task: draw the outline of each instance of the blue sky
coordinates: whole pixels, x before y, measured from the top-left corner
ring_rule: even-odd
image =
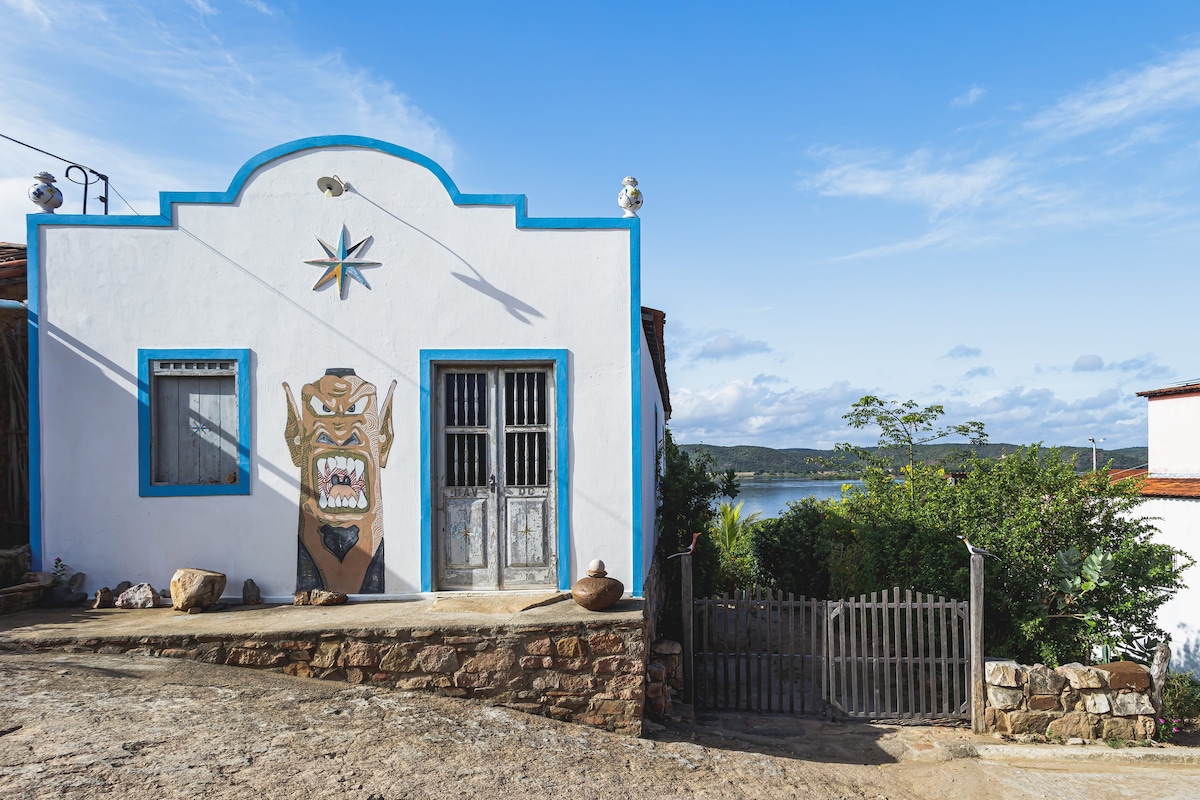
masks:
[[[532,215],[616,216],[621,177],[636,175],[643,190],[643,302],[665,310],[675,433],[682,441],[800,447],[872,438],[846,429],[840,417],[864,393],[945,405],[948,421],[983,420],[995,441],[1085,445],[1092,435],[1111,447],[1146,444],[1145,401],[1134,393],[1200,377],[1194,330],[1200,227],[1200,5],[1089,3],[922,4],[530,3],[316,3],[267,0],[181,0],[155,3],[0,0],[0,16],[9,46],[0,55],[0,132],[98,168],[140,212],[154,211],[159,190],[222,190],[243,162],[264,149],[303,136],[339,133],[368,135],[402,144],[438,160],[465,192],[526,193]],[[0,139],[0,240],[23,241],[29,177],[44,168],[62,178],[62,164]],[[78,210],[79,192],[67,183],[67,210]]]

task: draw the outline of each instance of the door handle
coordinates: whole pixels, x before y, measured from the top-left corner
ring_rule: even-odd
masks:
[[[497,489],[497,483],[495,474],[492,474],[489,478],[489,490],[494,493]]]

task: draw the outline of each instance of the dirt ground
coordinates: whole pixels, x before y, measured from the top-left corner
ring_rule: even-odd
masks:
[[[560,797],[587,798],[725,797],[902,800],[949,798],[1157,799],[1200,797],[1200,763],[1139,763],[1075,759],[1084,749],[1103,759],[1103,748],[1073,748],[1060,759],[1052,746],[1006,750],[961,729],[824,723],[813,720],[729,716],[652,729],[647,738],[636,739],[472,702],[167,659],[0,652],[0,798],[105,798],[130,794],[158,798],[384,798]]]

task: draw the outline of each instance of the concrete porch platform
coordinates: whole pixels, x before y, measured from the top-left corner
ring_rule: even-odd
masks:
[[[183,636],[228,638],[291,635],[319,635],[332,632],[387,635],[430,628],[499,628],[511,626],[641,622],[643,602],[626,598],[604,612],[589,612],[568,599],[548,603],[555,595],[512,595],[496,594],[443,594],[429,599],[357,603],[338,606],[230,605],[218,612],[187,614],[173,611],[170,607],[153,609],[32,609],[0,617],[0,646],[7,644],[34,648],[75,643],[81,640],[179,637]]]
[[[220,612],[185,614],[169,609],[34,609],[0,617],[0,652],[37,650],[176,658],[281,672],[298,677],[389,685],[403,690],[424,690],[452,697],[475,697],[533,713],[627,733],[640,733],[644,703],[647,647],[641,600],[625,599],[605,612],[589,612],[569,600],[552,602],[554,595],[505,596],[488,594],[328,606],[231,606]]]

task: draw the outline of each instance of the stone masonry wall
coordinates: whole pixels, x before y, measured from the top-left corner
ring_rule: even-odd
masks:
[[[986,723],[989,731],[1014,736],[1086,741],[1099,739],[1142,740],[1154,737],[1155,723],[1150,670],[1134,662],[1117,662],[1089,667],[1074,662],[1053,670],[1043,665],[1023,666],[1013,661],[994,660],[986,663]]]
[[[67,651],[194,659],[204,662],[269,670],[306,678],[380,684],[406,690],[429,691],[452,697],[475,698],[536,714],[633,735],[641,735],[645,690],[646,646],[641,622],[587,623],[483,629],[476,628],[398,631],[352,631],[258,636],[236,639],[182,636],[150,636],[127,640],[83,639],[58,647]]]
[[[682,646],[677,642],[661,638],[652,643],[647,667],[646,710],[657,717],[669,719],[675,716],[673,706],[679,704],[673,700],[672,693],[678,693],[683,687]]]

